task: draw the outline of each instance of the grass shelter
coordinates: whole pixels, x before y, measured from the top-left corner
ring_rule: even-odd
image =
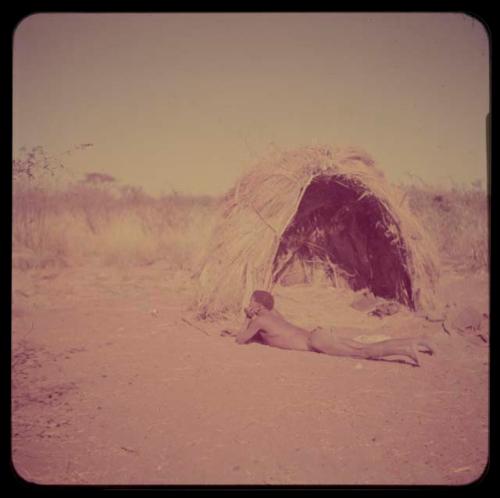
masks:
[[[325,146],[309,146],[294,150],[273,152],[261,160],[240,178],[224,198],[206,255],[197,275],[199,280],[198,308],[201,317],[241,311],[254,289],[272,290],[275,285],[312,284],[320,280],[336,287],[347,287],[353,290],[368,289],[376,296],[400,302],[413,311],[434,307],[434,290],[438,275],[437,254],[432,242],[408,207],[406,198],[399,190],[387,182],[382,172],[367,153],[357,148],[336,148]]]

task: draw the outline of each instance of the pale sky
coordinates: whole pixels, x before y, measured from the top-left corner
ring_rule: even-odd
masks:
[[[246,167],[263,155],[272,143],[283,149],[318,143],[336,146],[358,145],[371,154],[391,181],[406,181],[408,171],[431,183],[486,181],[486,152],[485,121],[489,108],[489,40],[482,23],[463,14],[364,13],[230,14],[38,14],[22,20],[14,35],[13,153],[20,147],[42,145],[49,154],[57,154],[77,144],[92,142],[94,147],[67,157],[67,165],[79,174],[97,171],[115,176],[120,182],[142,186],[149,193],[176,191],[199,194],[218,194],[227,190]]]

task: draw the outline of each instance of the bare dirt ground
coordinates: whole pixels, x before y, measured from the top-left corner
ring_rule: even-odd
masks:
[[[488,461],[489,346],[444,333],[440,322],[430,322],[406,312],[382,319],[358,312],[357,326],[383,326],[391,336],[426,332],[434,339],[435,356],[422,355],[420,369],[399,362],[358,360],[305,352],[285,351],[258,344],[238,346],[232,338],[219,336],[227,322],[196,322],[191,304],[194,284],[187,273],[171,271],[157,263],[148,267],[123,270],[89,265],[78,268],[15,271],[13,280],[12,423],[13,464],[25,480],[38,483],[105,484],[465,484],[480,477]],[[472,304],[483,312],[488,312],[488,283],[486,275],[460,275],[449,272],[441,280],[440,294],[447,303]],[[283,294],[280,303],[292,298]]]

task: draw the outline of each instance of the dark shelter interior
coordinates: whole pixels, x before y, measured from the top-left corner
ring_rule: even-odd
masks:
[[[290,272],[294,273],[293,283],[310,283],[316,272],[320,271],[334,287],[349,287],[354,290],[369,289],[374,295],[389,299],[394,299],[414,309],[411,282],[406,263],[407,255],[398,225],[382,203],[365,187],[346,177],[321,175],[315,178],[308,187],[303,196],[295,216],[283,234],[273,265],[273,280],[286,286],[290,281]]]

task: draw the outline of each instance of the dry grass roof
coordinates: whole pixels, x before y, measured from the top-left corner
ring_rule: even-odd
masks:
[[[381,279],[380,262],[394,260],[391,267],[394,283],[386,280],[380,290],[412,309],[425,309],[433,306],[435,283],[438,275],[436,251],[422,227],[408,209],[404,196],[388,183],[369,155],[360,149],[350,148],[336,149],[324,146],[311,146],[292,151],[274,152],[241,177],[225,199],[199,277],[198,305],[201,317],[240,311],[255,289],[271,290],[292,263],[299,261],[302,266],[322,264],[326,274],[328,265],[333,286],[346,281],[352,287],[375,287],[377,270]],[[354,249],[350,252],[345,248],[348,241]],[[369,247],[362,255],[363,243]],[[360,253],[355,259],[350,256]]]

